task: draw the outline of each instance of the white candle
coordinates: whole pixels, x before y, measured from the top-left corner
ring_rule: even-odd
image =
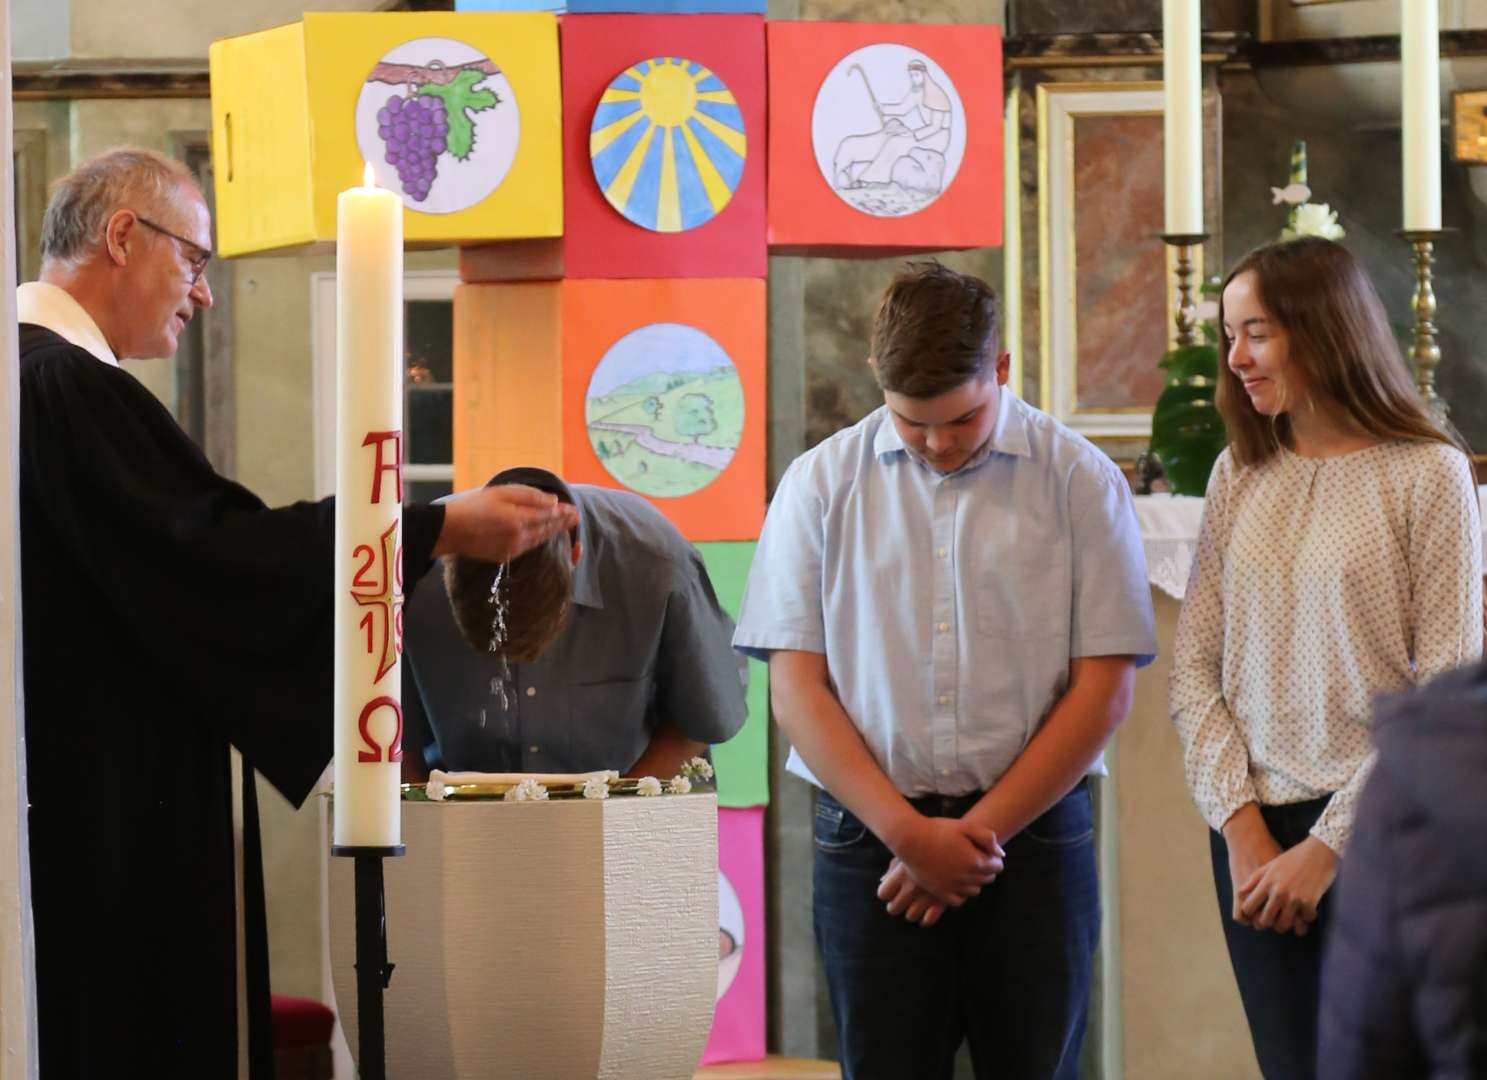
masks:
[[[1438,230],[1441,226],[1441,172],[1438,9],[1436,0],[1401,0],[1401,76],[1403,183],[1403,225],[1406,230]]]
[[[338,201],[337,262],[337,494],[335,535],[334,844],[347,847],[386,847],[400,844],[400,791],[401,732],[400,673],[402,580],[401,567],[401,379],[403,328],[403,204],[394,192],[377,188],[368,164],[364,186],[341,192]]]
[[[1204,233],[1202,161],[1202,95],[1199,0],[1163,0],[1164,142],[1165,188],[1165,231],[1169,234],[1195,235]]]

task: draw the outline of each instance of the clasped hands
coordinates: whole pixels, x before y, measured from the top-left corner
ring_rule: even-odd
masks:
[[[1319,902],[1337,876],[1338,856],[1329,846],[1312,835],[1284,852],[1266,827],[1253,803],[1225,824],[1224,834],[1228,849],[1230,875],[1234,890],[1232,916],[1235,922],[1257,929],[1305,936],[1317,916]]]
[[[941,919],[947,907],[958,907],[977,895],[1003,871],[1005,855],[994,830],[962,818],[922,817],[899,845],[876,893],[886,904],[889,915],[900,915],[927,928]]]

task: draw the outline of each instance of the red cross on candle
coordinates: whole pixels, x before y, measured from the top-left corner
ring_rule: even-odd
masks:
[[[357,625],[365,631],[367,653],[379,656],[377,671],[372,683],[380,681],[394,665],[401,652],[403,594],[402,589],[401,552],[397,542],[398,522],[394,521],[380,537],[380,551],[374,551],[371,545],[363,544],[357,546],[353,554],[354,559],[361,560],[353,580],[352,595],[357,604],[368,609]]]

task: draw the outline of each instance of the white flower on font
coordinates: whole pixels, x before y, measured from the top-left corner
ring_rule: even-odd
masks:
[[[682,776],[694,781],[707,781],[714,778],[714,768],[704,757],[694,757],[682,765],[680,772]]]
[[[528,778],[523,780],[505,792],[503,797],[505,801],[519,802],[524,801],[544,801],[548,799],[548,792],[547,788],[535,780]]]

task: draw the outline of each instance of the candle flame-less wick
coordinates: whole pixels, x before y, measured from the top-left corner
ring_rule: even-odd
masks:
[[[377,186],[372,163],[369,161],[365,163],[364,172],[364,186],[370,188],[376,188]]]

